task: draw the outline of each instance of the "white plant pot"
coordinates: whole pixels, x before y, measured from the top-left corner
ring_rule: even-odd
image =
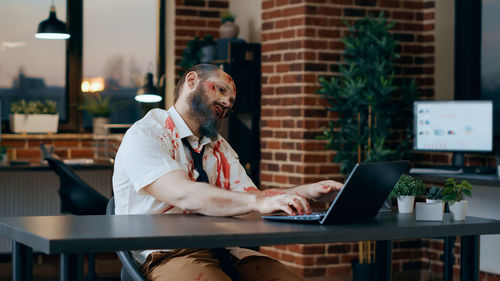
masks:
[[[440,201],[442,202],[425,203],[421,202],[417,202],[415,206],[415,219],[419,221],[442,221],[443,219],[444,207],[444,202],[440,200],[433,200],[436,201]]]
[[[430,199],[426,199],[426,203],[442,203],[442,208],[444,214],[445,204],[443,200]]]
[[[105,127],[105,125],[109,124],[109,118],[101,117],[94,117],[93,120],[93,133],[97,135],[104,135],[108,134],[108,128]]]
[[[460,221],[465,220],[468,203],[468,201],[462,200],[463,201],[453,202],[449,202],[449,208],[452,220]]]
[[[412,213],[414,204],[415,196],[398,196],[397,199],[398,205],[398,209],[400,213]]]
[[[10,114],[10,124],[11,130],[15,133],[57,133],[58,128],[59,116],[58,114],[19,114]]]

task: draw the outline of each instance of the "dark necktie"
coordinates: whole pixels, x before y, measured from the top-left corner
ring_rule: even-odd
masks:
[[[230,254],[228,250],[224,248],[212,248],[213,257],[219,260],[219,264],[222,270],[234,281],[239,280],[236,272],[234,266],[235,261],[233,261],[234,257]],[[197,182],[204,182],[209,183],[207,174],[203,168],[203,157],[205,145],[199,153],[194,150],[190,144],[187,138],[183,138],[182,141],[189,150],[193,159],[194,167],[199,173],[199,177],[197,178]]]
[[[189,142],[187,138],[183,138],[182,141],[187,148],[188,148],[191,153],[192,159],[193,159],[194,167],[198,172],[199,173],[199,177],[197,178],[197,182],[204,182],[209,183],[208,177],[204,169],[203,168],[203,156],[205,147],[203,147],[201,151],[198,153],[193,149]]]

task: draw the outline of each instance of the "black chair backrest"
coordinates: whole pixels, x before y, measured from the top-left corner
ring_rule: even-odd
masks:
[[[60,160],[50,157],[45,159],[54,172],[59,176],[60,181],[59,192],[61,203],[61,213],[69,213],[75,215],[102,215],[106,213],[106,208],[108,200],[101,194],[95,190],[78,176],[74,171]]]
[[[129,251],[117,251],[117,254],[123,266],[121,270],[121,281],[146,281],[139,270],[139,266],[137,264]],[[115,215],[115,207],[114,196],[107,202],[106,215]]]

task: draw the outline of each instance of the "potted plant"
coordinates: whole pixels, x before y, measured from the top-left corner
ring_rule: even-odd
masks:
[[[415,196],[419,196],[424,195],[425,187],[422,180],[415,179],[408,175],[402,175],[394,187],[390,194],[390,198],[397,198],[398,205],[398,209],[400,213],[412,213],[413,211]]]
[[[442,221],[444,212],[444,203],[442,199],[442,189],[436,186],[432,186],[428,191],[426,195],[426,202],[420,202],[416,203],[415,208],[415,216],[416,220],[431,221]]]
[[[239,32],[239,26],[234,23],[236,16],[233,14],[229,12],[226,13],[222,14],[221,19],[221,23],[222,23],[219,29],[220,34],[220,38],[235,38],[238,36]]]
[[[463,179],[459,185],[454,178],[448,178],[444,184],[443,195],[443,200],[449,204],[449,208],[452,220],[465,220],[468,203],[469,201],[463,200],[464,195],[471,197],[472,187],[470,183]]]
[[[339,65],[340,76],[333,76],[328,79],[320,76],[319,81],[321,87],[318,92],[327,102],[327,111],[336,113],[336,117],[331,120],[318,138],[326,141],[326,147],[336,151],[334,161],[340,165],[340,169],[343,174],[348,174],[354,167],[356,163],[364,161],[368,162],[398,160],[407,158],[411,149],[411,144],[408,140],[412,139],[412,120],[410,108],[417,93],[417,85],[413,79],[409,87],[400,87],[394,78],[395,74],[393,61],[399,57],[397,50],[398,42],[389,31],[395,23],[388,23],[382,12],[378,18],[368,17],[356,22],[354,26],[349,25],[349,34],[341,40],[345,45],[345,50],[342,61]],[[402,123],[405,128],[403,140],[396,148],[386,141],[395,133],[389,128],[394,128],[395,120],[406,120]]]
[[[431,186],[428,191],[426,195],[426,203],[439,203],[443,202],[443,193],[442,195],[443,190],[442,188],[435,186]]]
[[[32,101],[26,102],[26,100],[20,100],[20,101],[11,103],[10,108],[11,113],[9,117],[11,130],[15,133],[57,133],[59,118],[57,111],[57,106],[56,102],[51,100],[39,101]]]
[[[179,72],[179,76],[183,76],[184,72],[193,66],[198,64],[202,62],[209,62],[216,59],[216,53],[217,49],[216,47],[216,43],[213,39],[213,36],[209,34],[206,34],[202,41],[197,35],[193,40],[189,41],[186,48],[183,52],[181,61],[179,65],[183,70]]]
[[[79,109],[87,111],[92,117],[93,123],[93,133],[98,135],[107,134],[107,128],[104,126],[109,123],[109,118],[113,110],[113,109],[110,103],[111,95],[105,96],[107,97],[102,97],[101,94],[83,94],[83,104],[79,106]]]
[[[201,54],[200,61],[202,63],[209,63],[216,59],[217,48],[216,47],[216,43],[214,40],[212,35],[208,34],[203,38],[203,39],[201,43],[202,46],[200,50]]]

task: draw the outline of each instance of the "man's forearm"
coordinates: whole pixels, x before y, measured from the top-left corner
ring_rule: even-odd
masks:
[[[196,196],[188,196],[179,202],[181,208],[187,210],[206,215],[215,216],[233,216],[246,214],[256,210],[256,194],[252,194],[237,192],[233,192],[225,190],[203,183],[192,182],[191,184],[193,189],[196,189]]]
[[[159,200],[187,211],[214,216],[229,216],[240,215],[255,211],[257,194],[234,192],[221,189],[210,185],[206,183],[194,182],[184,176],[184,173],[180,171],[173,171],[161,177],[151,185],[145,187],[145,191],[149,193]]]

